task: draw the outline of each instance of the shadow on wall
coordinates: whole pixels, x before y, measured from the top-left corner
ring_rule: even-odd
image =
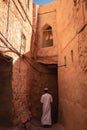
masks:
[[[7,126],[11,126],[12,124],[12,60],[9,56],[9,58],[7,57],[3,57],[5,56],[0,55],[0,126],[5,126],[3,127]]]
[[[85,8],[87,11],[87,0],[84,0],[85,4]]]
[[[35,69],[31,67],[30,72],[31,73],[30,80],[31,82],[29,83],[30,89],[30,99],[29,97],[31,104],[31,108],[32,118],[38,120],[36,121],[40,121],[41,119],[42,110],[40,100],[41,96],[44,92],[44,88],[47,87],[48,87],[49,91],[49,93],[51,93],[53,97],[52,112],[52,117],[53,123],[57,122],[58,112],[58,90],[57,75],[57,68],[53,69],[51,68],[47,68],[47,66],[46,65],[42,65],[38,64],[39,65],[36,65],[38,71],[34,70]],[[34,63],[33,63],[34,65],[36,64]]]
[[[30,118],[30,114],[28,102],[29,94],[28,78],[26,77],[28,77],[28,73],[27,71],[29,67],[28,61],[27,63],[24,59],[25,58],[20,57],[16,60],[15,61],[13,65],[13,120],[14,124],[18,124],[27,122]]]
[[[0,126],[4,126],[9,127],[14,124],[15,125],[22,123],[23,123],[27,122],[30,118],[29,103],[29,90],[28,81],[29,83],[27,76],[28,78],[28,73],[27,71],[29,67],[29,64],[25,62],[24,58],[20,57],[16,60],[16,58],[13,63],[13,59],[8,56],[4,57],[3,55],[0,55]]]
[[[34,62],[30,61],[30,58],[28,57],[27,56],[28,62],[22,57],[20,57],[14,62],[9,62],[1,60],[0,59],[0,64],[2,64],[0,67],[0,73],[1,71],[2,75],[0,75],[0,121],[1,125],[2,123],[7,125],[7,124],[9,125],[11,121],[15,124],[18,124],[27,122],[31,118],[31,114],[32,112],[32,117],[33,119],[37,119],[37,121],[40,121],[42,112],[40,100],[42,94],[43,94],[45,86],[49,88],[49,92],[52,94],[53,98],[52,115],[53,123],[57,122],[58,108],[58,91],[57,72],[57,68],[50,68],[46,66],[48,65],[43,65],[43,66]],[[29,63],[32,62],[32,65]]]

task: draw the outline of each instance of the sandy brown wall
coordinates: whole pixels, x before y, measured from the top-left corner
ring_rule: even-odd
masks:
[[[7,55],[8,58],[9,56],[14,60],[11,60],[12,64],[12,68],[11,72],[12,76],[12,80],[10,81],[12,86],[11,85],[12,91],[12,104],[13,114],[12,112],[14,123],[17,124],[23,122],[27,122],[25,121],[29,119],[29,110],[27,104],[27,90],[29,86],[28,87],[27,75],[28,63],[26,62],[22,56],[22,54],[25,54],[30,51],[30,46],[32,31],[31,25],[29,24],[32,24],[32,1],[30,1],[29,6],[28,8],[28,4],[23,0],[15,1],[15,0],[6,1],[0,1],[0,50],[3,55]],[[25,38],[25,45],[24,49],[20,46],[22,46],[22,34]],[[7,75],[7,79],[9,78]],[[5,57],[3,58],[6,60]],[[6,61],[8,62],[10,62],[11,61]]]
[[[57,46],[56,48],[57,44],[56,29],[56,7],[55,9],[56,2],[52,2],[54,3],[50,3],[45,5],[39,6],[37,19],[37,24],[36,37],[34,45],[34,53],[36,57],[35,57],[38,63],[39,62],[50,64],[53,64],[51,63],[56,64],[57,62]],[[43,49],[42,44],[44,44],[43,41],[43,31],[45,30],[45,26],[50,26],[52,27],[53,39],[53,46],[48,47],[44,47]]]
[[[87,29],[86,25],[87,27],[87,4],[85,0],[83,1],[76,1],[76,3],[75,4],[73,0],[67,1],[69,0],[60,0],[58,1],[57,10],[57,25],[58,45],[58,64],[59,66],[65,64],[65,58],[63,57],[66,57],[66,67],[59,67],[58,69],[59,93],[59,101],[60,117],[60,122],[62,122],[66,130],[86,130],[87,128],[87,99],[87,80],[86,82],[87,76],[87,43],[86,45],[87,40],[86,35]]]

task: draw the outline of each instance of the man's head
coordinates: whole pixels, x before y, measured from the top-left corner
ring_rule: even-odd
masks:
[[[48,92],[48,88],[44,88],[44,92],[47,93]]]

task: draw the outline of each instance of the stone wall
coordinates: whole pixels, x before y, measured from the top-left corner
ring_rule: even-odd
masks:
[[[87,42],[86,38],[87,24],[87,5],[86,1],[80,1],[76,0],[75,4],[73,0],[67,1],[69,0],[59,0],[57,6],[57,25],[58,45],[58,66],[63,65],[64,65],[66,61],[66,67],[60,67],[58,68],[59,76],[58,80],[59,82],[59,107],[59,111],[60,115],[59,117],[60,121],[64,126],[66,130],[86,130],[87,128],[87,123],[86,125],[87,119],[87,92],[87,81],[86,83],[87,75],[87,46],[86,42]]]
[[[16,0],[5,1],[1,0],[0,3],[0,51],[2,54],[5,61],[6,61],[5,55],[6,56],[10,57],[14,60],[11,60],[12,64],[12,68],[11,72],[12,76],[11,84],[12,92],[12,108],[13,122],[16,124],[20,123],[25,122],[30,118],[30,115],[27,100],[28,100],[27,97],[29,94],[27,90],[29,88],[27,79],[28,75],[28,71],[29,64],[26,60],[27,57],[25,56],[26,57],[22,56],[27,54],[26,53],[30,51],[30,47],[32,32],[32,1],[29,1],[29,7],[27,2],[26,4],[25,1],[20,0],[14,1]],[[7,60],[7,62],[10,62],[10,60]],[[9,78],[7,75],[7,79]]]

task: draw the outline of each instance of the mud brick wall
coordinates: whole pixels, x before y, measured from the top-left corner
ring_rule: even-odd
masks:
[[[59,66],[66,63],[66,67],[60,67],[58,68],[59,76],[58,80],[59,82],[59,104],[60,118],[60,122],[62,122],[65,127],[66,130],[86,130],[87,128],[87,123],[86,125],[87,119],[87,94],[87,80],[86,82],[87,76],[87,40],[86,36],[87,28],[87,3],[85,0],[83,1],[79,1],[77,0],[75,4],[73,0],[67,1],[69,0],[61,0],[58,2],[57,9],[57,25],[58,43],[58,64]]]

